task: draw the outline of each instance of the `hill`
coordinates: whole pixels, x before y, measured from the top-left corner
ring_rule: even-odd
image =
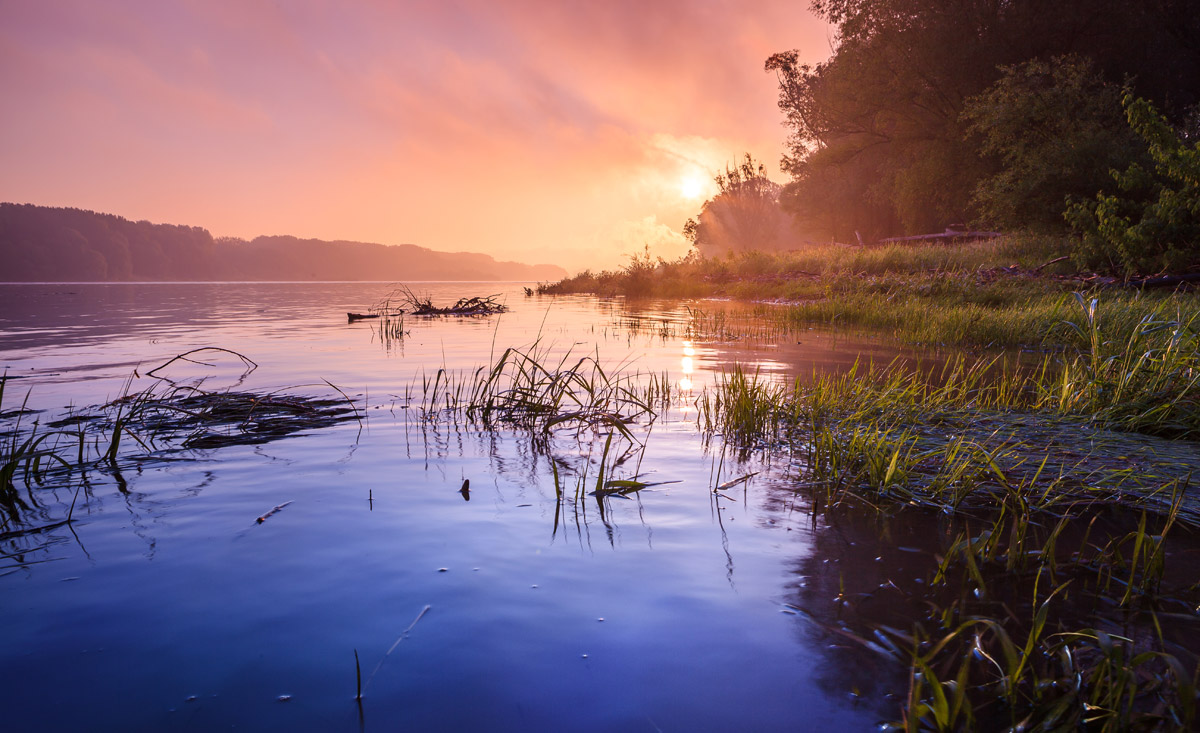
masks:
[[[58,208],[0,202],[0,281],[107,281],[448,280],[558,280],[567,274],[559,266],[498,261],[488,255],[468,252],[439,252],[410,244],[392,245],[347,241],[329,241],[282,236],[260,236],[250,241],[233,238],[215,238],[204,228],[126,220],[118,216],[71,208]]]

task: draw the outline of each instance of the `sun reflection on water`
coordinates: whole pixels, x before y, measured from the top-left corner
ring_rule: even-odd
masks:
[[[681,368],[682,376],[678,381],[679,388],[685,393],[690,394],[693,388],[693,384],[691,376],[694,372],[695,367],[694,362],[695,349],[691,341],[682,341],[683,355],[681,359]]]

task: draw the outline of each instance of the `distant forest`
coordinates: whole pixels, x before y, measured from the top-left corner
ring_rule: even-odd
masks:
[[[291,236],[261,236],[249,241],[229,237],[214,238],[205,228],[126,220],[118,216],[71,208],[55,208],[24,204],[0,203],[0,281],[303,281],[332,280],[558,280],[566,275],[560,266],[500,262],[485,254],[438,252],[410,244],[395,245],[296,238]]]

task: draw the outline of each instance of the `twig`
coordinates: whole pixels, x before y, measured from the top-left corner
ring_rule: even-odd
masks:
[[[276,506],[266,513],[257,518],[256,523],[261,524],[268,518],[277,513],[287,506],[294,502],[288,501]]]
[[[416,625],[431,608],[431,605],[426,605],[420,612],[414,620],[401,634],[385,654],[376,667],[367,681],[367,687],[369,685],[388,657],[408,635]]]
[[[250,367],[247,373],[257,368],[258,364],[244,355],[228,349],[217,347],[202,347],[182,353],[176,356],[152,370],[146,372],[146,376],[155,376],[155,372],[161,370],[176,361],[182,360],[207,366],[213,366],[203,362],[199,362],[187,358],[189,355],[204,351],[217,351],[231,354],[239,358]]]

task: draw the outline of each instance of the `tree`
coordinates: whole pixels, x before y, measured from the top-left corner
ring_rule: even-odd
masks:
[[[738,166],[726,166],[725,171],[713,177],[719,188],[719,193],[705,203],[696,219],[689,219],[684,226],[684,234],[700,254],[707,256],[753,250],[777,250],[789,247],[792,241],[790,217],[779,207],[779,195],[782,187],[768,178],[764,164],[755,162],[748,152]]]
[[[963,116],[971,133],[979,137],[981,152],[998,160],[999,170],[979,182],[972,200],[981,219],[993,227],[1061,233],[1068,227],[1062,215],[1069,201],[1094,197],[1108,179],[1108,172],[1145,159],[1145,146],[1126,123],[1121,111],[1121,88],[1101,78],[1089,60],[1076,56],[1062,56],[1049,61],[1035,60],[1004,68],[1002,77],[984,92],[967,100]]]
[[[981,94],[1000,79],[1004,67],[1071,54],[1090,59],[1098,75],[1112,84],[1133,76],[1138,91],[1179,119],[1200,97],[1200,4],[1190,0],[1058,0],[1050,10],[1041,0],[815,0],[813,10],[837,26],[837,49],[830,59],[815,66],[801,65],[794,50],[769,57],[765,69],[775,73],[779,84],[779,104],[790,132],[782,168],[793,177],[782,192],[781,204],[807,227],[843,239],[857,231],[867,238],[899,233],[919,233],[976,216],[979,200],[972,197],[978,183],[997,174],[1000,161],[982,155],[980,137],[968,135],[970,121],[962,116],[968,100]]]

